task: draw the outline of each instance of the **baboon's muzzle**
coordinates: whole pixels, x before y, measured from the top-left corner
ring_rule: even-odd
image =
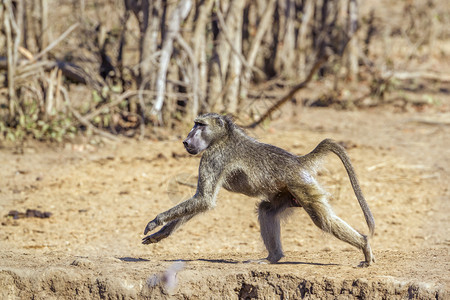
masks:
[[[185,148],[188,153],[194,155],[198,153],[198,151],[195,146],[189,144],[188,139],[187,139],[183,141],[183,144]]]

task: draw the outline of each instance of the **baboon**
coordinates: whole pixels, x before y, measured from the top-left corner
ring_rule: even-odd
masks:
[[[342,160],[372,236],[375,228],[373,216],[364,198],[353,168],[344,148],[330,139],[326,139],[319,143],[313,151],[303,156],[297,156],[273,145],[261,143],[248,135],[228,117],[213,113],[209,113],[197,117],[194,122],[194,126],[183,143],[188,153],[195,155],[203,152],[199,167],[197,190],[193,197],[156,216],[145,228],[144,235],[159,226],[164,225],[159,231],[143,238],[142,244],[156,243],[167,237],[176,229],[196,215],[215,207],[217,195],[221,187],[231,191],[262,199],[258,207],[258,218],[263,242],[268,252],[268,257],[257,261],[275,263],[284,256],[280,238],[280,223],[281,213],[291,207],[303,207],[317,227],[362,250],[366,259],[359,265],[363,267],[368,266],[375,261],[367,236],[360,233],[334,214],[327,200],[328,195],[319,185],[314,176],[321,159],[329,152],[334,153]]]

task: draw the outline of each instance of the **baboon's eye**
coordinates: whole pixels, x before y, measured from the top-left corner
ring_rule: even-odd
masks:
[[[206,124],[199,122],[195,122],[195,125],[199,127],[203,127],[207,125]]]

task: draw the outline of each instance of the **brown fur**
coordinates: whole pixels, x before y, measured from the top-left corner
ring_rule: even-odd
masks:
[[[280,216],[288,207],[303,207],[317,226],[325,231],[363,251],[366,260],[359,265],[367,266],[375,261],[367,236],[361,234],[335,215],[327,201],[327,194],[319,185],[314,177],[316,169],[322,157],[329,152],[335,153],[342,161],[346,169],[356,196],[362,209],[371,234],[373,236],[375,225],[373,217],[363,195],[351,163],[343,147],[329,139],[323,140],[311,153],[300,157],[272,145],[261,143],[250,137],[228,117],[215,114],[206,114],[196,118],[194,127],[183,142],[187,151],[192,154],[203,153],[200,164],[197,191],[193,197],[160,214],[146,226],[145,234],[164,224],[161,230],[144,238],[143,244],[155,243],[168,236],[177,228],[197,214],[215,207],[216,196],[221,186],[230,191],[263,199],[258,208],[258,216],[263,241],[268,251],[267,261],[274,263],[278,261],[284,256],[280,238]]]

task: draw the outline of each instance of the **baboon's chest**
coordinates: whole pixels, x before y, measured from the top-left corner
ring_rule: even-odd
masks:
[[[252,174],[249,174],[240,169],[236,169],[228,173],[224,181],[223,186],[225,189],[232,192],[244,194],[251,197],[260,197],[270,195],[274,190],[278,190],[278,187],[274,179],[275,178],[264,178],[261,176],[252,176]]]
[[[258,192],[256,190],[251,178],[244,172],[238,169],[234,170],[227,175],[224,182],[223,187],[229,191],[237,193],[241,193],[250,196],[258,196]]]

